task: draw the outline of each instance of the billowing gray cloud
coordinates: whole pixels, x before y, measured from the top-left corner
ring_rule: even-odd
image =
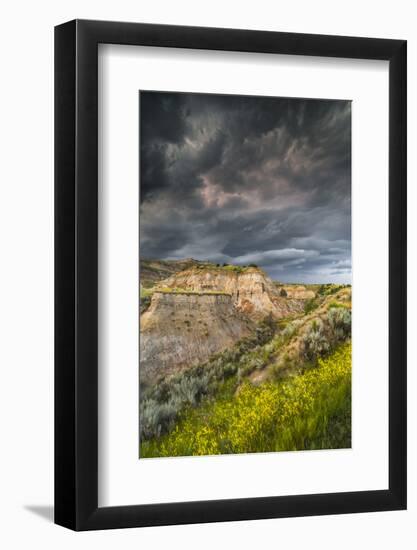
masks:
[[[284,281],[325,282],[330,281],[351,282],[351,103],[347,101],[146,92],[140,92],[140,256],[165,259],[190,257],[218,262],[243,264],[257,263],[273,277]]]

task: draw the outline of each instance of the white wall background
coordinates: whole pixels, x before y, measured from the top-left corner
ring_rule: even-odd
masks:
[[[388,2],[384,0],[336,3],[332,0],[286,2],[213,0],[206,2],[156,0],[141,3],[128,0],[39,0],[35,2],[16,0],[3,6],[1,32],[0,134],[2,157],[0,163],[0,228],[1,250],[0,287],[0,361],[2,377],[0,384],[0,519],[0,544],[7,549],[31,547],[48,549],[87,548],[166,548],[249,548],[280,545],[289,548],[329,549],[374,548],[414,548],[417,540],[417,439],[416,350],[414,344],[416,329],[416,285],[411,284],[409,293],[409,511],[403,512],[245,522],[223,524],[167,527],[76,534],[52,524],[53,470],[53,26],[75,17],[82,18],[244,28],[300,32],[400,38],[408,39],[409,145],[409,281],[414,282],[417,277],[416,155],[417,143],[416,105],[417,89],[417,26],[413,1]]]

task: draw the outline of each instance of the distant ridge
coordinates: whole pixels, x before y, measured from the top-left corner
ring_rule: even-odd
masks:
[[[142,287],[147,288],[152,286],[156,283],[168,278],[176,273],[183,271],[197,265],[203,265],[208,262],[204,262],[190,258],[175,260],[165,260],[144,258],[140,260],[140,283]]]

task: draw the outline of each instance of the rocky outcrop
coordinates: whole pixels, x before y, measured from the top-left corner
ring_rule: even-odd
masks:
[[[277,286],[262,270],[256,267],[220,266],[199,263],[175,273],[154,285],[147,298],[151,302],[145,311],[144,303],[141,316],[140,347],[140,380],[142,384],[153,384],[160,378],[164,378],[207,360],[212,355],[231,347],[240,339],[254,333],[257,323],[269,316],[278,319],[303,312],[306,300],[314,297],[314,293],[302,286],[288,285]]]
[[[230,294],[223,292],[199,293],[193,292],[154,291],[149,309],[141,316],[140,347],[140,384],[153,384],[160,378],[164,378],[205,360],[211,355],[222,351],[231,346],[238,340],[253,333],[255,327],[252,321],[234,307],[234,299]]]
[[[283,287],[287,295],[287,299],[304,300],[309,300],[315,298],[315,292],[311,290],[306,289],[306,287],[302,285],[284,285]]]
[[[147,259],[140,258],[140,283],[144,288],[148,288],[178,272],[191,268],[191,267],[204,264],[204,262],[201,262],[192,258],[188,258],[179,260],[169,260]]]
[[[306,297],[301,297],[300,292],[293,296],[282,297],[272,280],[260,269],[255,267],[237,269],[230,265],[230,269],[223,267],[218,268],[214,267],[208,268],[193,267],[173,275],[159,284],[161,288],[165,287],[202,292],[213,292],[218,291],[227,292],[231,296],[233,305],[242,313],[257,321],[270,314],[277,319],[302,311]]]

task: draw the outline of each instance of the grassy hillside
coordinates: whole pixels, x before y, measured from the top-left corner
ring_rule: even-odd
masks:
[[[140,457],[195,455],[324,448],[350,448],[350,375],[351,287],[326,285],[325,291],[317,295],[311,303],[307,302],[304,312],[278,321],[269,316],[259,324],[253,336],[245,338],[228,350],[210,357],[208,361],[169,378],[152,387],[142,388],[140,417],[141,431]]]
[[[170,434],[142,444],[140,456],[176,456],[302,450],[329,448],[346,448],[351,446],[350,414],[351,406],[351,343],[345,343],[325,359],[319,359],[316,367],[307,370],[302,374],[285,381],[269,382],[257,387],[246,382],[236,395],[230,395],[230,384],[226,385],[217,397],[198,408],[189,407],[183,414],[180,421]]]

